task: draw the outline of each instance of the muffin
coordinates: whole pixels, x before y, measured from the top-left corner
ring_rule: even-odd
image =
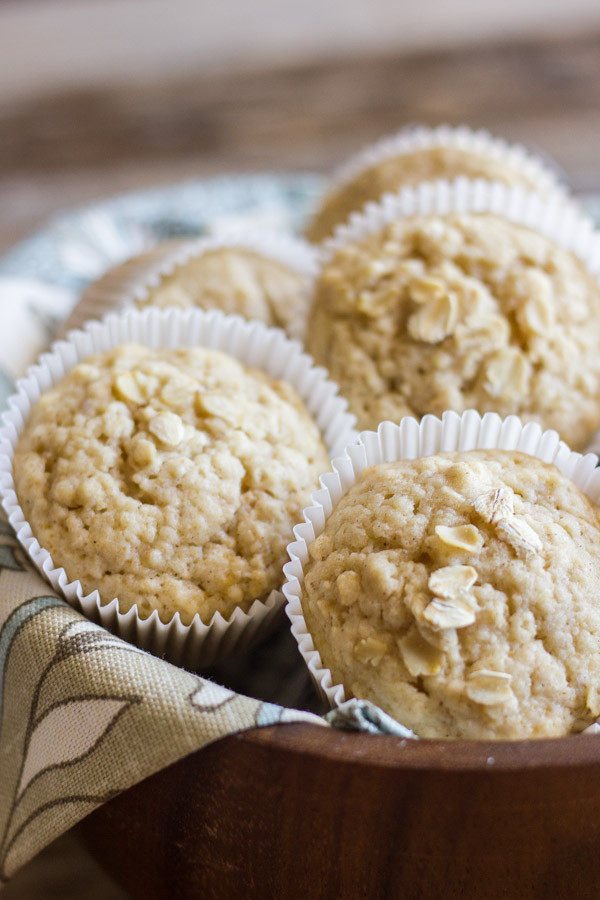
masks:
[[[323,662],[349,695],[370,700],[425,738],[510,739],[551,737],[581,731],[600,714],[600,517],[598,508],[556,467],[516,451],[482,450],[445,453],[367,467],[333,510],[319,536],[310,544],[301,599],[306,624]]]
[[[554,172],[540,159],[531,155],[518,145],[511,145],[484,132],[473,132],[464,127],[454,128],[443,126],[434,129],[422,128],[404,130],[367,148],[349,161],[334,178],[332,186],[321,202],[306,231],[309,240],[319,242],[330,236],[338,225],[346,221],[352,212],[361,210],[366,203],[376,201],[385,193],[398,191],[402,187],[439,179],[450,180],[462,176],[500,182],[507,185],[516,185],[545,194],[566,194]]]
[[[136,304],[140,308],[151,305],[164,308],[173,306],[181,308],[200,307],[204,309],[219,309],[226,313],[236,313],[246,318],[259,320],[270,326],[280,327],[291,333],[298,322],[304,320],[307,302],[307,283],[306,272],[283,261],[251,247],[225,243],[212,245],[206,242],[188,256],[157,275],[143,286]]]
[[[55,566],[63,566],[69,579],[79,579],[86,593],[98,588],[104,604],[118,596],[121,613],[135,605],[142,619],[156,610],[164,623],[178,611],[184,624],[189,624],[197,612],[204,623],[217,611],[225,617],[278,589],[290,529],[317,484],[318,473],[328,468],[328,456],[317,426],[292,385],[245,366],[224,352],[204,348],[156,349],[130,344],[89,358],[76,366],[36,403],[18,441],[13,466],[17,496],[38,542],[49,551]]]
[[[380,420],[471,408],[520,416],[561,432],[576,449],[584,446],[600,422],[600,286],[580,258],[545,235],[495,214],[467,212],[400,217],[358,238],[333,244],[316,282],[314,300],[309,317],[307,345],[317,362],[327,367],[345,395],[362,428],[375,428]]]

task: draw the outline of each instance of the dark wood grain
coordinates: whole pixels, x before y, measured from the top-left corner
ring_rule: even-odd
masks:
[[[600,851],[600,751],[594,736],[519,743],[413,742],[392,738],[334,732],[312,726],[285,725],[228,738],[164,770],[95,812],[80,826],[85,840],[100,860],[136,898],[182,900],[236,900],[240,898],[285,898],[289,900],[381,900],[440,897],[485,900],[598,897],[597,862]]]
[[[120,888],[117,884],[96,861],[86,849],[75,831],[71,831],[56,840],[29,863],[20,869],[7,885],[1,889],[2,900],[83,900],[129,900],[130,895]]]

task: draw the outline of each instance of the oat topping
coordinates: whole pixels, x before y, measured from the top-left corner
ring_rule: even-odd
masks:
[[[458,565],[454,565],[441,568],[434,571],[430,576],[428,582],[428,586],[432,593],[444,599],[452,599],[465,593],[474,585],[477,579],[477,572],[472,566]]]
[[[508,673],[481,668],[470,672],[466,677],[465,692],[470,700],[486,706],[509,703],[515,699],[511,687],[512,676]]]
[[[503,519],[511,518],[514,514],[514,503],[513,499],[514,495],[511,489],[504,487],[497,487],[478,496],[473,505],[477,513],[487,522],[493,525]]]
[[[329,459],[316,425],[292,387],[242,365],[227,354],[205,349],[155,350],[130,344],[82,363],[39,400],[20,439],[13,464],[18,497],[37,538],[72,580],[79,578],[86,593],[98,587],[104,603],[117,596],[123,611],[136,604],[142,618],[156,609],[165,622],[178,610],[186,625],[197,611],[206,623],[217,610],[228,617],[238,605],[244,609],[279,586],[291,531]]]
[[[539,537],[530,525],[524,519],[514,515],[514,496],[513,492],[504,488],[497,488],[479,496],[473,504],[477,513],[494,528],[498,536],[512,546],[519,555],[528,556],[541,550],[543,545]]]
[[[424,639],[420,632],[415,628],[410,630],[405,637],[399,639],[398,643],[404,664],[412,677],[423,675],[435,675],[439,673],[444,663],[444,655],[442,651]]]
[[[357,658],[362,662],[373,666],[377,666],[385,656],[389,648],[387,643],[376,638],[372,637],[368,637],[359,641],[354,648],[354,652]]]
[[[542,550],[542,542],[536,533],[526,521],[515,516],[511,518],[498,521],[497,526],[498,535],[511,544],[518,554],[528,556]]]
[[[496,450],[445,453],[367,468],[334,508],[320,536],[309,547],[310,561],[305,565],[302,606],[309,631],[325,665],[331,669],[334,683],[342,682],[348,696],[367,697],[424,738],[516,739],[554,736],[582,730],[600,714],[600,510],[557,469],[523,453]]]
[[[467,551],[476,552],[480,549],[483,543],[483,537],[477,528],[472,524],[452,527],[446,526],[436,526],[435,533],[440,540],[449,547]]]
[[[448,599],[443,599],[436,597],[430,602],[423,612],[423,618],[433,629],[454,629],[463,628],[472,624],[476,619],[475,613],[467,599],[458,595]]]
[[[405,415],[441,414],[449,408],[460,413],[469,408],[513,414],[561,432],[576,450],[584,446],[600,423],[600,287],[577,257],[536,232],[488,213],[417,216],[393,222],[378,233],[339,248],[323,268],[317,281],[309,320],[307,347],[318,362],[329,369],[363,428],[374,429],[384,419],[396,420]]]
[[[183,439],[184,435],[184,426],[182,420],[177,414],[169,412],[161,412],[152,417],[148,423],[148,431],[167,447],[177,447]]]

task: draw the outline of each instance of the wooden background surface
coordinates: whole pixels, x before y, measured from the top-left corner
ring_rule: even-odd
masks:
[[[0,104],[0,252],[36,228],[55,211],[118,192],[190,177],[237,170],[289,169],[326,171],[360,146],[410,121],[464,123],[485,127],[548,152],[561,164],[576,191],[600,188],[600,32],[577,37],[463,48],[401,56],[388,55],[300,65],[234,75],[187,76],[164,83],[158,79],[133,86],[87,88],[25,99],[16,104]]]
[[[54,212],[117,192],[225,171],[284,169],[325,171],[364,144],[408,122],[467,122],[543,149],[560,163],[576,191],[600,190],[600,30],[575,35],[398,55],[391,53],[284,66],[243,74],[183,75],[168,79],[145,78],[142,82],[50,91],[0,105],[0,252],[41,225]],[[37,900],[41,898],[118,900],[125,895],[96,868],[73,836],[66,836],[18,874],[3,895],[3,900]]]

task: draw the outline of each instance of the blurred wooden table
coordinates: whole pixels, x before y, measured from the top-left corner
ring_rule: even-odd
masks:
[[[576,191],[600,188],[600,33],[559,40],[486,46],[410,56],[366,58],[230,76],[225,75],[142,85],[41,97],[12,107],[0,107],[0,252],[41,224],[51,213],[121,191],[225,171],[283,169],[326,171],[360,146],[409,122],[462,122],[483,127],[544,150],[560,163]]]
[[[155,83],[45,97],[0,110],[0,252],[41,225],[51,215],[67,207],[87,203],[111,193],[227,171],[283,169],[326,171],[367,142],[410,122],[466,122],[547,151],[563,168],[575,191],[600,190],[600,33],[541,42],[487,46],[411,56],[367,58],[239,75]],[[118,900],[125,896],[98,868],[72,836],[65,837],[20,872],[2,896],[7,900],[75,899]]]

